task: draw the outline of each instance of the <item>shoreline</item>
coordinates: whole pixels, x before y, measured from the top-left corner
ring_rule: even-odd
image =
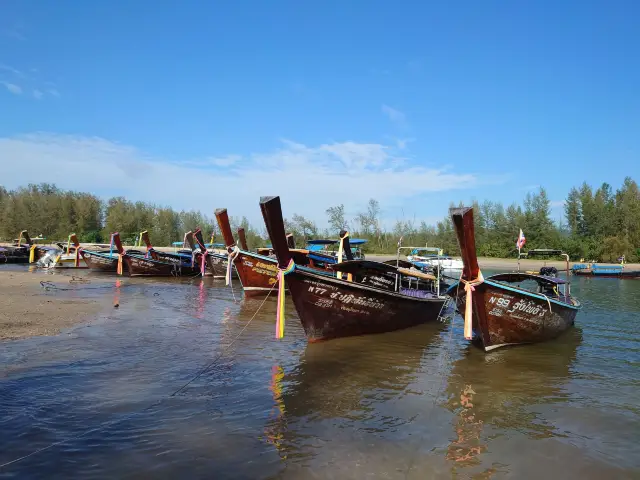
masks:
[[[39,283],[43,280],[50,280],[52,276],[39,274],[38,272],[0,269],[0,338],[0,342],[15,340],[36,336],[46,336],[57,335],[64,329],[83,323],[90,323],[104,307],[98,300],[87,298],[66,298],[62,296],[48,294]]]

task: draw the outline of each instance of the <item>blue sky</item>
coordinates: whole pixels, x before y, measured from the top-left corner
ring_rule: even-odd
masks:
[[[286,215],[305,214],[324,224],[326,207],[343,202],[351,214],[360,210],[371,196],[380,200],[386,222],[403,217],[431,221],[443,217],[450,202],[490,199],[507,203],[520,202],[528,190],[544,185],[554,203],[554,219],[569,188],[584,181],[597,185],[606,180],[616,188],[628,174],[640,181],[640,1],[407,2],[357,1],[296,2],[288,1],[79,2],[62,0],[57,2],[3,1],[0,22],[0,184],[10,188],[30,182],[52,181],[65,188],[88,190],[105,197],[116,194],[186,209],[228,207],[231,214],[259,221],[258,197],[267,194],[281,194]]]

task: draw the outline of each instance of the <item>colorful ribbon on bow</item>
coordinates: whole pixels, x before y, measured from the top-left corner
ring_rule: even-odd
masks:
[[[277,280],[278,282],[278,293],[277,306],[276,325],[275,338],[280,339],[284,337],[285,314],[285,276],[295,270],[295,264],[292,258],[285,269],[278,268]]]
[[[118,253],[117,273],[119,275],[123,275],[123,258],[122,254]]]
[[[74,263],[75,267],[79,267],[80,259],[80,248],[81,247],[77,246],[75,252],[75,259]]]
[[[233,264],[240,251],[237,246],[234,246],[232,250],[229,252],[228,257],[228,262],[226,276],[226,285],[230,285],[232,272]]]
[[[38,245],[34,244],[30,246],[29,263],[33,263],[35,260],[35,250],[37,246]]]
[[[464,339],[471,340],[473,335],[472,330],[472,317],[473,309],[472,298],[475,287],[483,283],[484,279],[481,271],[478,271],[478,275],[477,278],[468,281],[463,279],[460,280],[464,285],[465,293],[466,291],[465,308],[464,331]]]
[[[201,274],[204,278],[205,275],[206,265],[206,259],[207,253],[206,251],[201,254],[201,264],[200,268]]]
[[[340,238],[339,247],[337,257],[337,263],[342,263],[343,259],[344,249],[344,239],[350,235],[347,231],[344,236]],[[341,271],[336,272],[336,276],[338,279],[342,279],[342,275],[343,275]]]

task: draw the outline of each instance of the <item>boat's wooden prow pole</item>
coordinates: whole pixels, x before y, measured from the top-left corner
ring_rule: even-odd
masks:
[[[248,251],[248,245],[246,240],[245,229],[241,227],[237,230],[240,247],[243,250]]]
[[[462,207],[460,208],[451,208],[450,213],[454,226],[459,245],[464,266],[462,278],[466,280],[477,279],[479,272],[479,266],[477,258],[474,227],[473,208],[469,207]]]
[[[192,231],[190,231],[185,234],[185,239],[186,247],[193,252],[196,248],[194,240],[194,235]]]
[[[261,197],[260,201],[260,205],[266,227],[270,237],[280,268],[287,268],[291,259],[284,226],[281,207],[280,198],[277,196],[273,197]]]
[[[225,244],[227,248],[233,248],[236,244],[232,234],[232,232],[226,208],[216,209],[215,214],[218,224],[223,236]]]

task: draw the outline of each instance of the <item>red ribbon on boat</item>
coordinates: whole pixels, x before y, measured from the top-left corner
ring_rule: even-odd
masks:
[[[202,277],[203,276],[205,276],[206,262],[206,257],[207,253],[205,252],[204,251],[201,255],[201,268],[200,268]]]
[[[278,279],[278,290],[277,309],[276,324],[275,339],[281,339],[284,335],[285,313],[285,276],[295,270],[295,264],[292,258],[285,269],[278,268],[277,281]]]
[[[80,260],[79,259],[80,251],[80,247],[78,246],[75,251],[75,258],[74,265],[76,268],[79,267]]]
[[[118,255],[117,272],[118,275],[122,275],[123,273],[123,259],[122,254],[119,253]]]
[[[472,312],[473,314],[472,305],[473,305],[472,298],[475,287],[483,283],[484,279],[481,271],[478,271],[478,276],[473,280],[468,281],[463,279],[460,280],[464,285],[466,294],[465,305],[464,330],[464,339],[471,340],[473,335],[472,330]]]

